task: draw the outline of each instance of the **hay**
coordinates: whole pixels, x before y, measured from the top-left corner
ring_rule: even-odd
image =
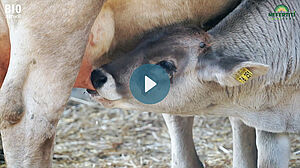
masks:
[[[56,145],[54,151],[54,168],[69,167],[73,168],[86,167],[150,167],[159,168],[170,167],[170,141],[166,126],[160,114],[141,112],[124,111],[117,109],[106,109],[98,105],[87,103],[90,105],[83,104],[73,100],[68,103],[68,106],[64,112],[58,126]],[[194,137],[197,151],[201,160],[210,168],[227,168],[232,167],[232,135],[229,120],[226,118],[210,116],[201,116],[195,118]],[[291,135],[292,150],[290,168],[300,168],[300,137],[295,135]]]

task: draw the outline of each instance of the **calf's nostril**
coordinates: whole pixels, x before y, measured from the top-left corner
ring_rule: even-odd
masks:
[[[98,87],[101,87],[105,82],[106,84],[107,78],[106,76],[101,76],[95,81],[98,85]]]
[[[94,70],[91,74],[91,81],[95,89],[100,88],[107,82],[107,78],[106,76],[101,70],[97,69],[98,70]]]

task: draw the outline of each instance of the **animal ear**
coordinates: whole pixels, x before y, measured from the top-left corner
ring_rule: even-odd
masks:
[[[264,64],[259,63],[250,61],[244,61],[246,62],[241,62],[233,67],[231,70],[227,70],[227,71],[217,68],[220,70],[214,71],[215,75],[214,79],[221,85],[224,86],[230,86],[228,87],[237,86],[243,84],[245,84],[247,81],[260,76],[264,75],[268,72],[269,68],[269,66]]]

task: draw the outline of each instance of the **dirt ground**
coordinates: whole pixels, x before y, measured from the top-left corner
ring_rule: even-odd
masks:
[[[166,126],[161,115],[152,113],[144,112],[124,111],[117,109],[106,109],[98,105],[87,102],[80,103],[77,100],[68,102],[68,106],[64,112],[58,125],[58,129],[54,154],[54,168],[70,167],[71,168],[98,167],[138,167],[149,168],[147,167],[159,168],[170,167],[170,141]],[[232,167],[232,137],[230,124],[227,118],[211,116],[200,116],[195,118],[194,131],[194,138],[198,155],[208,168],[225,168]],[[300,135],[290,135],[292,144],[290,168],[300,168]]]

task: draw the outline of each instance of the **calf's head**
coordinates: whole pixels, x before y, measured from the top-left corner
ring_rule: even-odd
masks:
[[[253,73],[252,78],[265,74],[268,69],[267,65],[262,64],[251,61],[246,56],[227,56],[223,54],[221,49],[213,48],[216,43],[222,43],[217,41],[213,43],[209,35],[202,30],[194,26],[173,26],[154,31],[146,35],[135,49],[116,60],[93,71],[91,75],[91,80],[97,91],[89,92],[98,100],[107,106],[129,109],[144,110],[155,112],[164,112],[168,113],[179,112],[192,113],[197,110],[206,110],[211,107],[217,105],[220,98],[221,91],[225,85],[231,87],[242,84],[235,78],[241,69],[246,68]],[[169,75],[171,83],[171,87],[169,93],[165,99],[156,104],[149,105],[138,102],[132,95],[129,88],[129,84],[130,78],[134,70],[144,64],[156,64],[164,68]]]

